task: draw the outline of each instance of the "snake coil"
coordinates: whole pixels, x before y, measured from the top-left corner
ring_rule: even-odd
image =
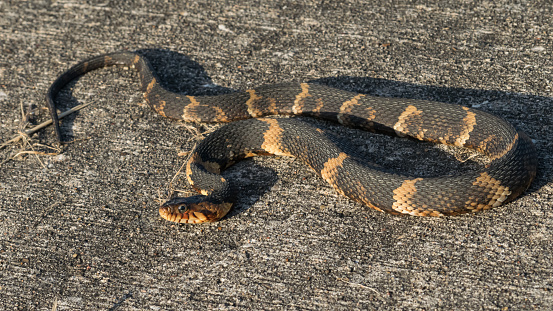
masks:
[[[231,209],[239,189],[220,175],[221,171],[241,159],[258,155],[277,155],[294,156],[306,163],[340,193],[377,210],[395,214],[407,214],[419,216],[434,216],[453,215],[489,209],[513,200],[529,187],[536,174],[537,159],[533,143],[529,137],[504,120],[485,112],[461,106],[437,102],[396,98],[374,97],[310,83],[288,83],[264,86],[236,93],[213,96],[189,96],[169,91],[160,86],[150,64],[145,58],[134,52],[119,52],[97,56],[79,63],[60,75],[48,90],[47,99],[58,140],[62,141],[54,99],[59,92],[68,82],[92,70],[114,65],[132,67],[138,71],[145,100],[151,108],[164,117],[189,122],[233,122],[215,131],[198,145],[187,163],[186,176],[191,185],[201,193],[197,196],[173,199],[163,204],[159,211],[162,217],[173,222],[188,223],[214,222],[220,219]],[[329,120],[348,126],[373,131],[412,137],[419,140],[470,148],[487,156],[491,162],[480,170],[460,175],[423,178],[397,174],[360,162],[343,151],[311,125],[294,119],[261,118],[270,115],[301,115]]]

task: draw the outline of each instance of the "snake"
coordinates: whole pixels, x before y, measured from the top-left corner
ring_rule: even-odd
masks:
[[[171,199],[160,205],[159,213],[162,218],[177,223],[201,223],[218,221],[229,212],[239,197],[241,190],[234,182],[223,177],[220,173],[241,159],[263,155],[292,156],[305,163],[342,195],[376,210],[396,215],[407,214],[415,216],[449,216],[486,210],[512,201],[527,189],[536,175],[537,157],[533,142],[526,134],[501,118],[483,111],[459,105],[440,102],[360,94],[316,83],[283,83],[267,85],[226,94],[203,96],[193,96],[170,91],[162,86],[149,61],[137,51],[121,51],[93,57],[80,62],[61,74],[49,87],[46,97],[58,142],[62,140],[55,100],[56,96],[69,82],[90,71],[110,66],[122,66],[135,69],[138,73],[144,100],[154,111],[166,118],[187,122],[228,123],[213,132],[196,146],[186,163],[186,179],[199,194]],[[429,142],[473,149],[488,158],[489,163],[469,172],[432,177],[418,177],[391,171],[361,160],[340,147],[317,127],[292,116],[301,116],[317,118],[364,130]]]

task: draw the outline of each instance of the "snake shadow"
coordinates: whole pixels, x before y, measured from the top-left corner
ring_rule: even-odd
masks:
[[[236,202],[231,210],[223,219],[230,218],[247,211],[266,193],[270,191],[273,186],[278,182],[278,174],[274,169],[256,164],[253,159],[246,159],[237,163],[224,171],[222,174],[226,179],[231,181],[239,187],[240,191]]]
[[[337,76],[307,81],[322,84],[341,89],[376,96],[429,100],[461,105],[475,108],[486,111],[504,118],[533,138],[538,152],[539,161],[538,174],[527,193],[536,191],[551,181],[553,160],[547,155],[553,153],[553,148],[546,138],[553,136],[553,125],[550,117],[553,113],[553,98],[493,90],[442,87],[416,84],[370,77]],[[202,65],[183,54],[163,49],[143,49],[136,51],[150,61],[161,85],[171,91],[193,96],[208,95],[219,95],[237,91],[230,88],[215,85]],[[230,217],[248,209],[266,192],[275,184],[278,175],[273,170],[255,165],[251,166],[262,175],[255,177],[261,182],[240,183],[246,191],[242,194],[247,199],[240,199],[235,209],[229,213]],[[72,95],[71,88],[77,81],[72,81],[60,94],[56,102],[58,106],[67,109],[80,104]],[[64,135],[73,137],[72,124],[78,113],[65,117],[63,123],[67,126],[63,126]],[[252,175],[252,169],[248,169],[248,174]],[[255,191],[250,185],[257,187]],[[252,160],[246,160],[250,165]]]

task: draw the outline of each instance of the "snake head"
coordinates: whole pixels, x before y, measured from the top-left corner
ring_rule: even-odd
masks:
[[[201,195],[183,198],[175,198],[164,203],[159,210],[160,216],[166,220],[178,223],[195,223],[214,222],[218,220],[228,213],[233,203],[221,202],[214,200],[207,196]]]

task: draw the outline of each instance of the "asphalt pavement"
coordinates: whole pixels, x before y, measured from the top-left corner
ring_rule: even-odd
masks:
[[[221,94],[271,83],[311,81],[371,95],[432,100],[477,108],[499,116],[526,132],[534,140],[540,161],[538,175],[529,190],[511,204],[477,214],[442,218],[403,217],[383,214],[341,196],[299,160],[283,157],[261,157],[241,161],[223,175],[240,183],[243,190],[235,209],[220,222],[202,225],[176,225],[162,220],[157,211],[160,204],[172,195],[189,195],[192,191],[181,169],[194,145],[219,125],[189,124],[168,120],[150,110],[144,101],[135,71],[112,67],[92,72],[69,84],[56,100],[61,112],[81,104],[90,105],[62,120],[63,135],[70,143],[58,148],[51,125],[0,150],[0,310],[521,310],[553,310],[552,242],[553,238],[553,61],[553,8],[550,1],[218,1],[0,0],[0,144],[50,118],[43,98],[49,86],[61,72],[87,57],[122,50],[138,50],[153,63],[164,87],[188,95]],[[463,151],[346,128],[322,121],[305,120],[347,141],[370,161],[397,171],[425,176],[453,173],[480,166],[479,161],[458,161]]]

